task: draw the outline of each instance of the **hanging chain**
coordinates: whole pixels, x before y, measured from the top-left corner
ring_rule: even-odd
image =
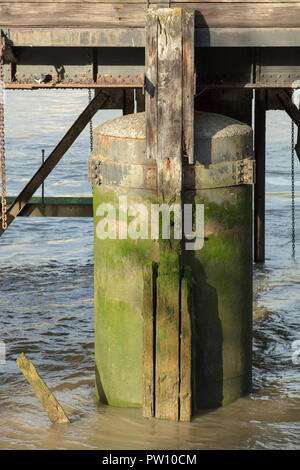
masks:
[[[292,256],[295,257],[295,156],[294,135],[294,123],[292,120],[291,129],[291,208],[292,230]]]
[[[4,85],[3,62],[3,58],[4,42],[3,38],[0,38],[1,42],[0,43],[0,149],[1,171],[1,193],[2,215],[2,227],[5,231],[7,227],[7,221],[6,198],[6,185],[5,162],[5,139],[4,116]]]
[[[93,148],[93,125],[92,118],[89,123],[90,142],[90,151],[92,154]],[[88,92],[89,105],[91,103],[92,99],[92,91],[89,87]]]

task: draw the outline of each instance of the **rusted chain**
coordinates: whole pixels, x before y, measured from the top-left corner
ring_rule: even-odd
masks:
[[[295,224],[296,226],[295,217],[295,154],[294,133],[294,123],[292,120],[291,127],[291,213],[292,235],[292,256],[295,257]]]
[[[92,118],[89,123],[89,127],[90,145],[90,151],[92,154],[93,148],[93,125]],[[92,99],[92,92],[90,87],[88,90],[88,98],[89,104],[91,103]]]
[[[7,227],[7,219],[6,196],[6,183],[5,160],[5,138],[4,115],[4,85],[3,62],[3,53],[5,44],[4,42],[4,38],[1,38],[0,49],[0,149],[1,171],[1,201],[2,223],[2,227],[5,231]]]

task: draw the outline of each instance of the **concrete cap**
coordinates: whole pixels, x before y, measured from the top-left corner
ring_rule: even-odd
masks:
[[[236,120],[229,117],[218,114],[205,112],[197,112],[195,114],[195,138],[199,139],[204,138],[212,138],[216,139],[221,138],[230,138],[234,136],[241,136],[252,132],[251,127]],[[145,114],[143,111],[142,113],[130,114],[107,121],[98,126],[94,131],[97,134],[121,138],[145,139],[146,126],[145,121]]]

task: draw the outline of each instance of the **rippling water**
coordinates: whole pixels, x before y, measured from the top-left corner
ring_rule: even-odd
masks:
[[[269,111],[267,122],[267,203],[266,264],[254,267],[254,321],[253,392],[249,397],[241,398],[231,405],[202,414],[189,423],[176,423],[142,419],[140,410],[111,408],[101,405],[96,401],[94,391],[93,324],[93,234],[92,219],[18,218],[0,239],[0,296],[1,322],[0,339],[6,343],[7,361],[0,366],[0,448],[11,449],[279,449],[299,449],[300,429],[300,365],[292,362],[292,342],[300,339],[299,323],[300,277],[300,221],[297,228],[297,255],[294,261],[291,256],[290,173],[290,121],[283,112]],[[51,91],[17,92],[7,92],[6,108],[8,195],[16,195],[40,164],[42,147],[49,153],[88,101],[87,91]],[[88,134],[86,129],[45,182],[45,195],[90,195],[91,189],[87,182]],[[72,421],[71,425],[52,425],[15,363],[16,358],[23,351],[33,362],[42,376],[64,407]],[[98,112],[95,123],[112,118],[120,112]],[[300,163],[296,161],[296,189],[299,197]],[[300,213],[300,200],[296,199],[298,221]]]

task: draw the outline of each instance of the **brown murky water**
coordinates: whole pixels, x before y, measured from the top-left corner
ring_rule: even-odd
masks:
[[[140,410],[111,408],[97,403],[94,392],[93,323],[93,236],[92,219],[18,219],[0,240],[0,300],[1,321],[0,339],[6,344],[6,364],[0,364],[0,448],[6,449],[299,449],[300,433],[300,366],[297,362],[297,352],[292,347],[293,342],[300,339],[299,319],[300,241],[297,234],[297,258],[292,261],[290,239],[289,156],[290,123],[282,112],[268,112],[267,204],[267,259],[265,265],[254,267],[254,288],[253,393],[224,408],[205,412],[190,423],[175,423],[142,419]],[[11,196],[17,193],[39,165],[41,148],[45,148],[47,155],[88,100],[86,92],[39,91],[35,92],[8,92],[6,102],[8,191]],[[90,187],[87,181],[88,133],[84,132],[46,182],[46,195],[90,194]],[[22,350],[31,359],[72,420],[71,425],[52,425],[16,365],[14,360]],[[96,117],[98,122],[114,117],[117,113],[105,112]],[[299,191],[300,165],[297,161],[296,191]],[[296,200],[298,220],[300,213],[300,199]]]

